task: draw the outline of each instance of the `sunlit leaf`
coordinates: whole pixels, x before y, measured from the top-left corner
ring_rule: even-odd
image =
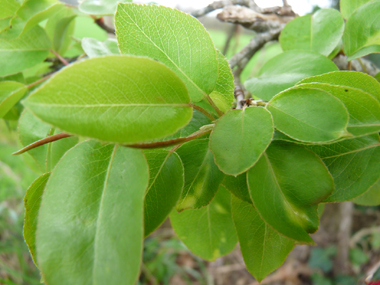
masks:
[[[181,212],[173,211],[170,216],[170,219],[174,230],[182,242],[195,254],[207,260],[212,261],[219,257],[227,254],[233,250],[237,242],[237,237],[231,214],[231,195],[222,185],[219,189],[214,198],[209,205],[200,209],[189,209]]]
[[[129,3],[131,4],[119,4],[115,18],[116,32],[118,42],[121,53],[142,56],[146,56],[160,61],[165,64],[175,72],[183,81],[188,89],[192,101],[197,102],[201,100],[206,95],[211,93],[215,87],[218,75],[218,67],[217,54],[212,41],[208,33],[200,22],[195,18],[190,15],[168,7],[152,5],[140,5]]]
[[[348,19],[352,14],[354,12],[360,7],[368,2],[373,1],[371,0],[340,0],[339,4],[340,8],[340,11],[342,15],[345,19]]]
[[[0,118],[3,118],[16,104],[24,96],[28,89],[25,85],[17,82],[9,81],[2,81],[4,82],[0,82]]]
[[[106,141],[122,143],[137,143],[160,138],[174,133],[183,127],[190,121],[192,114],[192,109],[189,104],[189,95],[183,82],[168,68],[163,64],[147,58],[114,55],[114,56],[98,57],[72,64],[53,76],[49,81],[30,95],[24,103],[36,115],[44,121],[57,127],[67,132],[99,139]]]
[[[66,284],[133,284],[137,281],[142,254],[143,242],[143,206],[144,194],[149,181],[149,170],[144,156],[140,150],[111,145],[106,145],[93,141],[87,141],[76,146],[61,159],[52,173],[46,186],[39,214],[36,243],[38,264],[45,284],[61,284],[63,279]]]

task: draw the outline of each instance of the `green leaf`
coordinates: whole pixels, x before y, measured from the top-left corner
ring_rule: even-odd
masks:
[[[79,3],[79,10],[85,13],[93,15],[111,15],[115,14],[117,7],[118,3],[125,3],[132,2],[132,0],[126,0],[122,1],[116,0],[85,0]]]
[[[9,81],[2,81],[4,82],[0,82],[0,118],[3,118],[16,104],[24,96],[28,89],[25,85],[17,82]]]
[[[20,5],[17,1],[13,0],[3,0],[1,1],[0,20],[0,32],[4,30],[6,28],[10,26],[10,23],[12,18],[16,13],[20,6]]]
[[[185,182],[183,191],[180,199],[175,208],[179,211],[190,208],[200,208],[206,206],[211,201],[218,189],[224,177],[224,175],[215,164],[213,156],[209,148],[209,138],[202,138],[204,139],[195,140],[185,143],[176,151],[180,157],[184,166],[185,176]]]
[[[196,255],[207,260],[212,261],[231,252],[234,248],[237,242],[237,237],[231,214],[231,195],[224,187],[220,187],[214,198],[209,205],[200,209],[189,209],[181,212],[173,211],[170,216],[170,219],[174,230],[182,242]]]
[[[37,25],[42,21],[50,17],[65,6],[57,0],[25,0],[21,5],[17,12],[16,16],[11,20],[11,27],[9,30],[9,35],[14,38],[19,36],[27,32]]]
[[[61,284],[63,279],[66,284],[134,284],[138,279],[143,245],[143,206],[144,194],[149,181],[149,172],[147,163],[141,150],[102,144],[95,141],[87,141],[78,145],[65,155],[56,166],[46,186],[39,214],[36,243],[38,262],[45,284]]]
[[[253,206],[245,202],[234,197],[232,197],[232,215],[237,232],[242,254],[248,271],[260,282],[270,273],[282,265],[287,256],[294,247],[294,241],[287,238],[279,234],[270,227],[260,216]]]
[[[217,121],[216,125],[210,137],[210,148],[214,155],[216,164],[226,174],[236,176],[248,170],[254,165],[271,142],[273,136],[274,130],[273,122],[271,114],[264,108],[260,107],[251,107],[249,108],[232,110]]]
[[[150,182],[145,196],[144,211],[144,215],[145,237],[150,234],[163,223],[175,206],[182,192],[184,181],[184,169],[181,160],[177,154],[169,151],[158,149],[152,150],[145,150],[144,153],[148,162],[150,173]]]
[[[286,89],[295,85],[299,81],[308,77],[338,70],[335,64],[330,60],[324,56],[314,52],[293,50],[282,53],[276,56],[264,64],[257,77],[252,78],[247,80],[245,83],[246,88],[254,95],[264,100],[268,101],[278,93]]]
[[[121,53],[142,56],[146,56],[160,61],[165,64],[170,68],[182,79],[189,91],[190,96],[193,102],[198,102],[206,95],[210,94],[215,88],[218,75],[218,65],[217,54],[212,41],[209,35],[201,23],[195,18],[180,11],[162,6],[150,5],[140,5],[132,4],[119,4],[115,19],[116,33]]]
[[[242,174],[237,176],[237,177],[226,175],[225,176],[222,182],[222,185],[234,195],[241,200],[249,203],[252,204],[251,198],[249,192],[247,182],[247,175],[248,174],[244,173]]]
[[[300,243],[314,243],[307,233],[314,233],[318,228],[319,223],[318,212],[318,204],[329,196],[334,189],[334,182],[326,167],[323,163],[320,158],[313,153],[298,145],[282,142],[274,142],[269,147],[265,153],[255,165],[255,166],[248,171],[248,185],[253,203],[262,218],[277,231],[287,237],[295,240]]]
[[[308,266],[311,268],[320,269],[324,272],[326,273],[330,272],[333,266],[333,264],[331,258],[336,255],[336,247],[332,246],[331,246],[327,248],[313,248],[308,262]]]
[[[218,49],[217,52],[219,67],[218,77],[214,91],[209,95],[219,109],[223,112],[227,111],[231,108],[234,101],[234,79],[232,74],[231,69],[227,60],[221,52]]]
[[[43,173],[51,171],[63,155],[78,142],[78,137],[68,137],[70,138],[65,138],[58,141],[43,145],[28,151],[26,155],[30,155],[35,160],[39,167],[39,170]],[[18,131],[20,143],[24,147],[34,142],[47,137],[48,136],[62,132],[41,121],[37,118],[29,111],[25,110],[22,114],[19,121]]]
[[[50,173],[45,173],[39,177],[31,184],[26,193],[24,200],[25,210],[25,214],[23,232],[24,237],[25,241],[28,246],[31,255],[34,263],[37,265],[36,250],[35,245],[36,239],[37,221],[43,193],[47,182],[50,175]]]
[[[379,180],[362,195],[354,199],[353,202],[360,205],[369,206],[375,206],[380,205],[380,180]]]
[[[83,38],[81,43],[83,49],[89,58],[97,57],[100,56],[116,54],[120,54],[117,41],[114,39],[108,39],[103,42],[96,40],[98,39],[90,38]]]
[[[51,44],[49,39],[45,31],[41,27],[37,26],[18,38],[14,39],[6,39],[2,38],[0,33],[0,76],[4,76],[17,73],[35,65],[43,61],[48,55]]]
[[[189,123],[192,115],[192,109],[189,104],[190,99],[184,84],[170,69],[156,61],[146,58],[117,55],[113,56],[99,57],[72,64],[54,75],[49,81],[30,95],[24,103],[36,115],[44,121],[70,133],[86,136],[112,142],[133,144],[160,138],[174,133]],[[60,94],[54,97],[50,94]]]
[[[322,158],[333,177],[335,182],[335,189],[332,195],[325,200],[325,202],[341,202],[350,200],[366,192],[380,177],[380,151],[379,136],[376,134],[368,136],[349,139],[321,146],[308,146],[308,148],[315,152],[318,156]]]
[[[360,7],[368,2],[373,1],[371,0],[340,0],[339,6],[340,4],[340,9],[342,16],[346,19],[348,19],[352,14],[355,11]]]
[[[63,56],[68,49],[72,40],[73,32],[74,34],[75,22],[76,14],[68,7],[64,7],[57,12],[53,17],[49,18],[46,24],[45,29],[51,40],[53,44],[53,50],[59,54]]]
[[[299,50],[314,51],[326,56],[329,56],[339,43],[344,31],[344,21],[338,10],[332,9],[321,9],[312,15],[306,15],[302,17],[297,17],[288,23],[282,31],[279,39],[281,46],[284,51],[293,50]]]
[[[380,1],[372,1],[362,6],[351,15],[347,21],[345,31],[343,37],[343,48],[344,52],[348,57],[348,61],[373,53],[380,53],[380,20],[378,16],[380,12]]]
[[[318,89],[298,87],[294,87],[277,95],[268,103],[267,108],[272,114],[274,122],[276,128],[290,137],[297,140],[308,142],[318,143],[332,141],[348,135],[346,128],[349,120],[349,115],[343,103],[338,99],[327,92]]]

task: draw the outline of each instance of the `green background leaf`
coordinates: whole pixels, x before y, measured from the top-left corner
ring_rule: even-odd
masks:
[[[25,210],[25,214],[23,232],[24,237],[25,241],[28,246],[30,253],[35,264],[37,265],[36,250],[35,245],[36,239],[37,221],[40,207],[43,193],[47,182],[50,175],[50,173],[45,173],[37,178],[30,186],[26,192],[24,200]]]
[[[251,107],[249,108],[232,110],[218,120],[215,127],[210,136],[210,149],[214,155],[215,161],[219,168],[226,174],[236,176],[246,171],[254,165],[270,143],[272,139],[274,131],[272,116],[265,108],[259,107]]]
[[[348,135],[346,128],[348,123],[349,117],[347,110],[341,101],[327,92],[321,90],[310,88],[302,88],[296,87],[285,91],[277,95],[268,103],[267,108],[272,114],[274,122],[276,128],[290,137],[297,140],[308,142],[325,142],[335,140]]]
[[[148,188],[145,195],[144,210],[144,225],[145,229],[144,233],[146,237],[162,224],[175,206],[182,192],[184,181],[184,169],[181,160],[177,154],[169,151],[157,149],[143,151],[148,162],[150,174],[150,180]]]
[[[0,82],[0,118],[3,118],[19,101],[24,96],[28,89],[25,85],[17,82],[11,81],[2,81],[4,82]]]
[[[373,0],[340,0],[340,9],[342,16],[346,19],[348,19],[354,11],[355,11],[361,6]]]
[[[179,147],[176,151],[180,157],[184,166],[185,176],[185,182],[183,191],[180,199],[177,204],[176,209],[179,211],[190,208],[199,208],[207,205],[214,196],[218,189],[220,184],[224,178],[224,174],[219,170],[214,161],[213,155],[209,149],[209,138],[202,138],[204,139],[195,140],[188,142]]]
[[[170,216],[170,219],[174,230],[182,242],[195,254],[207,260],[212,261],[219,257],[227,254],[233,250],[237,242],[237,237],[231,214],[231,195],[224,187],[220,187],[214,198],[209,205],[200,209],[189,209],[181,212],[173,211]]]
[[[120,50],[122,54],[129,54],[149,57],[160,61],[165,64],[175,72],[183,81],[188,89],[192,101],[197,102],[201,100],[205,95],[209,94],[214,90],[218,74],[218,64],[216,51],[212,41],[208,33],[200,22],[195,18],[178,10],[156,5],[140,5],[132,4],[119,4],[115,17],[116,33]]]
[[[270,227],[260,216],[252,205],[236,198],[232,196],[232,215],[237,232],[242,254],[248,271],[260,282],[271,272],[278,268],[285,260],[287,256],[294,247],[294,241],[287,238],[279,234]]]
[[[339,11],[332,9],[321,9],[312,15],[306,15],[302,17],[297,17],[288,23],[282,31],[279,39],[281,46],[284,51],[291,50],[304,50],[317,52],[328,57],[338,44],[339,44],[344,31],[344,21]]]
[[[43,280],[48,284],[60,284],[64,279],[67,284],[133,284],[137,281],[142,254],[143,228],[143,206],[144,194],[149,181],[149,171],[145,158],[140,150],[101,144],[94,141],[87,141],[78,145],[65,155],[54,170],[46,187],[39,214],[36,243],[38,264],[42,272]]]
[[[249,189],[253,203],[262,218],[277,231],[282,234],[301,243],[311,243],[313,242],[307,233],[313,233],[318,229],[319,221],[317,209],[320,202],[328,197],[332,192],[334,188],[334,182],[326,167],[323,163],[320,158],[313,153],[298,145],[282,142],[274,142],[269,147],[265,153],[257,163],[248,172],[248,183]]]
[[[250,78],[245,83],[246,88],[254,95],[264,100],[268,101],[278,93],[286,89],[295,85],[299,81],[308,77],[338,70],[335,64],[330,60],[324,56],[314,52],[292,50],[279,54],[264,64],[257,77]]]
[[[20,6],[20,4],[15,0],[2,0],[1,4],[0,17],[0,32],[4,30],[6,28],[10,26],[10,22],[12,18],[16,13]]]
[[[371,206],[375,206],[380,205],[380,180],[378,180],[371,188],[362,195],[354,199],[353,202],[360,205]]]
[[[37,26],[18,38],[14,39],[10,39],[2,38],[2,34],[0,34],[0,76],[4,76],[17,73],[35,65],[43,61],[48,55],[51,44],[49,38],[46,33],[41,27]]]
[[[335,185],[335,189],[332,195],[325,200],[327,202],[341,202],[353,199],[367,191],[380,177],[380,152],[379,137],[377,133],[373,135],[345,140],[336,143],[319,146],[314,146],[310,145],[306,146],[322,158],[327,167],[334,178]]]
[[[185,86],[182,82],[169,68],[151,59],[127,56],[107,56],[94,58],[70,65],[54,75],[47,83],[30,95],[24,103],[31,111],[45,122],[54,125],[67,132],[117,143],[137,143],[159,138],[172,134],[184,126],[190,121],[192,114],[192,109],[189,105],[189,96]]]
[[[380,12],[380,1],[372,1],[362,6],[351,15],[347,21],[345,31],[343,37],[343,50],[348,57],[348,61],[367,55],[371,53],[380,52],[380,19],[378,16]]]
[[[120,54],[117,41],[114,39],[108,39],[103,42],[96,40],[98,39],[90,38],[83,38],[81,43],[84,51],[90,59],[91,58],[99,56],[100,56],[116,54]]]
[[[111,15],[115,13],[117,8],[118,2],[123,3],[132,2],[132,0],[121,0],[123,1],[117,0],[85,0],[79,3],[79,10],[85,13],[95,15]]]

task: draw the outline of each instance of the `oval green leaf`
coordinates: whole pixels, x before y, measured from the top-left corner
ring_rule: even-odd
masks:
[[[378,16],[380,13],[380,1],[372,1],[362,6],[354,12],[352,14],[347,21],[345,31],[343,37],[343,50],[348,57],[348,61],[373,53],[380,53],[380,19]]]
[[[43,173],[51,171],[63,155],[71,148],[78,143],[78,137],[68,137],[52,143],[46,144],[30,150],[25,155],[30,155],[35,161],[39,167],[39,171]],[[25,147],[34,142],[55,134],[62,132],[43,122],[33,115],[29,110],[25,110],[22,114],[19,121],[18,130],[19,140],[22,146]]]
[[[90,38],[83,38],[81,43],[84,51],[87,55],[90,58],[107,55],[120,54],[117,41],[114,39],[108,39],[103,42],[96,40],[98,39]]]
[[[248,203],[252,204],[251,198],[249,192],[247,182],[247,175],[248,174],[244,173],[242,174],[237,176],[237,177],[226,175],[225,176],[222,182],[222,185],[234,195],[238,198]]]
[[[350,200],[363,194],[379,180],[380,176],[380,152],[379,135],[375,134],[369,136],[354,138],[340,141],[336,143],[319,146],[306,146],[320,156],[328,168],[335,181],[335,189],[332,195],[325,200],[325,202],[341,202]]]
[[[85,0],[80,2],[79,7],[78,5],[79,10],[85,13],[93,15],[111,15],[115,14],[117,7],[118,3],[125,3],[132,2],[132,0],[127,0],[122,1],[118,0]]]
[[[276,56],[264,64],[257,77],[252,78],[247,80],[245,83],[246,88],[254,95],[264,100],[268,101],[278,93],[286,89],[295,85],[299,81],[308,77],[338,70],[335,64],[330,60],[324,56],[314,52],[293,50],[282,53]]]
[[[340,11],[342,15],[345,19],[348,19],[352,14],[354,12],[360,7],[368,2],[373,1],[371,0],[340,0],[339,7],[340,5]]]
[[[218,72],[218,77],[214,91],[209,95],[219,109],[223,112],[227,111],[231,108],[234,101],[234,80],[232,72],[228,62],[224,55],[217,49],[218,62],[219,66]]]
[[[214,155],[215,161],[219,168],[226,174],[236,176],[248,170],[254,165],[271,142],[273,136],[274,130],[273,122],[271,114],[264,108],[260,107],[251,107],[249,108],[232,110],[222,117],[217,123],[210,137],[210,148]]]
[[[17,82],[9,81],[2,81],[4,82],[0,82],[0,118],[3,118],[23,97],[27,91],[28,89],[25,85]]]
[[[143,244],[143,206],[144,194],[149,181],[149,172],[146,160],[141,150],[102,144],[94,141],[87,141],[78,145],[65,155],[56,166],[46,186],[39,214],[36,243],[38,264],[45,284],[61,284],[63,279],[67,284],[135,284],[139,275]]]
[[[152,5],[140,5],[131,3],[129,4],[119,4],[115,18],[116,33],[121,53],[142,56],[146,56],[158,60],[166,65],[170,68],[181,78],[188,88],[190,96],[193,102],[197,102],[214,90],[218,76],[218,65],[217,54],[212,41],[208,33],[200,22],[195,18],[190,15],[168,7]]]
[[[144,225],[145,229],[144,233],[146,237],[150,234],[164,222],[176,204],[181,195],[184,184],[184,169],[181,160],[177,154],[166,150],[157,149],[153,150],[149,150],[143,151],[148,162],[150,173],[150,180],[148,188],[145,195],[144,210]]]
[[[17,73],[35,65],[43,61],[48,55],[51,44],[49,38],[46,33],[41,27],[37,26],[30,30],[30,31],[15,39],[10,39],[2,38],[0,33],[0,76],[4,76]]]
[[[321,159],[313,153],[298,145],[282,142],[273,142],[254,167],[248,171],[248,185],[252,200],[255,207],[262,218],[277,231],[289,238],[295,240],[300,243],[314,243],[307,233],[314,233],[318,228],[319,224],[318,211],[318,204],[329,196],[334,191],[334,181]]]
[[[250,204],[234,197],[232,197],[232,214],[237,233],[241,251],[248,271],[260,282],[271,272],[278,268],[285,260],[287,256],[294,247],[294,241],[281,235],[272,229],[260,216],[254,207]]]
[[[220,187],[214,198],[209,205],[200,209],[189,209],[181,212],[173,211],[170,216],[170,219],[174,230],[182,242],[196,255],[207,260],[212,261],[219,257],[226,255],[233,250],[237,243],[237,237],[231,214],[231,194],[224,187]]]
[[[348,135],[346,128],[349,120],[349,115],[344,105],[339,99],[324,91],[316,89],[296,87],[285,91],[277,95],[268,103],[267,108],[272,114],[274,122],[276,128],[290,137],[297,140],[308,142],[319,143],[332,141]]]
[[[127,56],[107,56],[94,58],[70,65],[55,75],[46,83],[29,96],[23,103],[36,115],[44,121],[70,133],[86,136],[112,142],[133,144],[164,137],[174,133],[190,122],[192,115],[192,109],[189,104],[190,99],[185,85],[168,67],[151,59]]]
[[[376,206],[380,205],[380,180],[378,180],[371,188],[362,195],[354,199],[353,202],[360,205],[369,206]]]
[[[293,50],[304,50],[317,52],[328,57],[340,42],[342,36],[344,31],[344,21],[339,11],[332,9],[320,9],[314,14],[301,17],[297,17],[288,23],[282,31],[279,39],[281,46],[284,51]]]
[[[181,196],[177,204],[176,209],[180,211],[191,208],[200,208],[208,205],[214,196],[218,189],[220,184],[224,178],[224,174],[219,170],[214,161],[213,155],[209,149],[209,139],[207,138],[200,139],[191,141],[184,144],[176,151],[180,157],[184,166],[185,176],[185,185]]]
[[[31,255],[34,263],[37,265],[36,250],[35,245],[36,239],[37,221],[43,193],[47,182],[49,177],[50,177],[50,173],[45,173],[36,179],[30,186],[27,190],[24,200],[25,210],[25,214],[23,232],[24,237],[25,241],[28,246]]]

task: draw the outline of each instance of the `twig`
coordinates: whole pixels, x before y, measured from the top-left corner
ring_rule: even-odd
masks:
[[[216,1],[201,9],[193,12],[192,16],[196,17],[200,17],[205,15],[218,9],[224,8],[225,6],[234,5],[239,5],[249,7],[253,9],[253,10],[257,10],[254,8],[260,9],[255,2],[256,1],[250,0],[226,0],[222,1]]]
[[[224,113],[217,107],[209,95],[207,95],[205,96],[210,105],[212,106],[219,116],[223,116]]]
[[[115,34],[115,29],[106,25],[104,21],[104,18],[102,17],[100,18],[94,19],[96,24],[101,28],[107,32],[107,33],[111,34]]]
[[[69,62],[68,62],[60,55],[55,51],[52,49],[50,51],[65,65],[67,65],[65,66],[69,65]]]
[[[216,120],[215,119],[208,111],[202,108],[201,107],[194,104],[191,104],[191,108],[192,107],[202,113],[206,116],[212,121]]]
[[[233,25],[228,33],[227,37],[223,50],[223,54],[226,55],[227,53],[232,39],[237,32],[238,31],[238,27],[237,25]]]
[[[378,227],[366,228],[362,229],[354,234],[351,238],[350,241],[350,246],[351,248],[355,247],[356,243],[357,243],[364,237],[368,235],[369,235],[380,232],[380,226]]]
[[[351,61],[351,70],[362,72],[364,72],[372,76],[374,76],[378,73],[380,72],[380,69],[372,62],[364,58],[360,58],[360,62],[359,59],[355,59]],[[349,65],[347,61],[347,56],[340,54],[334,58],[333,61],[337,66],[340,70],[350,70]]]
[[[234,95],[236,99],[236,109],[242,109],[243,105],[242,103],[245,97],[244,94],[243,87],[240,81],[240,77],[239,76],[235,76],[235,86]]]
[[[368,75],[368,71],[361,59],[362,58],[359,58],[357,59],[363,70],[363,72],[367,73]]]
[[[43,82],[52,76],[52,74],[50,74],[46,76],[28,85],[27,86],[28,90],[29,89]]]
[[[56,141],[65,138],[73,136],[65,133],[60,133],[58,134],[52,135],[37,141],[25,147],[18,151],[13,153],[12,155],[18,155],[30,150],[48,143]]]
[[[282,0],[283,4],[284,7],[289,6],[288,2],[286,1],[288,0]]]
[[[281,29],[275,29],[277,30],[269,31],[264,33],[258,34],[252,39],[248,45],[247,45],[230,59],[229,62],[231,69],[235,67],[245,58],[250,58],[268,42],[277,39],[281,31]]]
[[[137,148],[145,149],[154,148],[159,148],[171,146],[183,143],[203,136],[209,134],[212,130],[213,129],[209,129],[205,130],[200,130],[187,137],[178,138],[165,141],[156,142],[148,143],[135,144],[127,145],[122,145],[126,147]]]

